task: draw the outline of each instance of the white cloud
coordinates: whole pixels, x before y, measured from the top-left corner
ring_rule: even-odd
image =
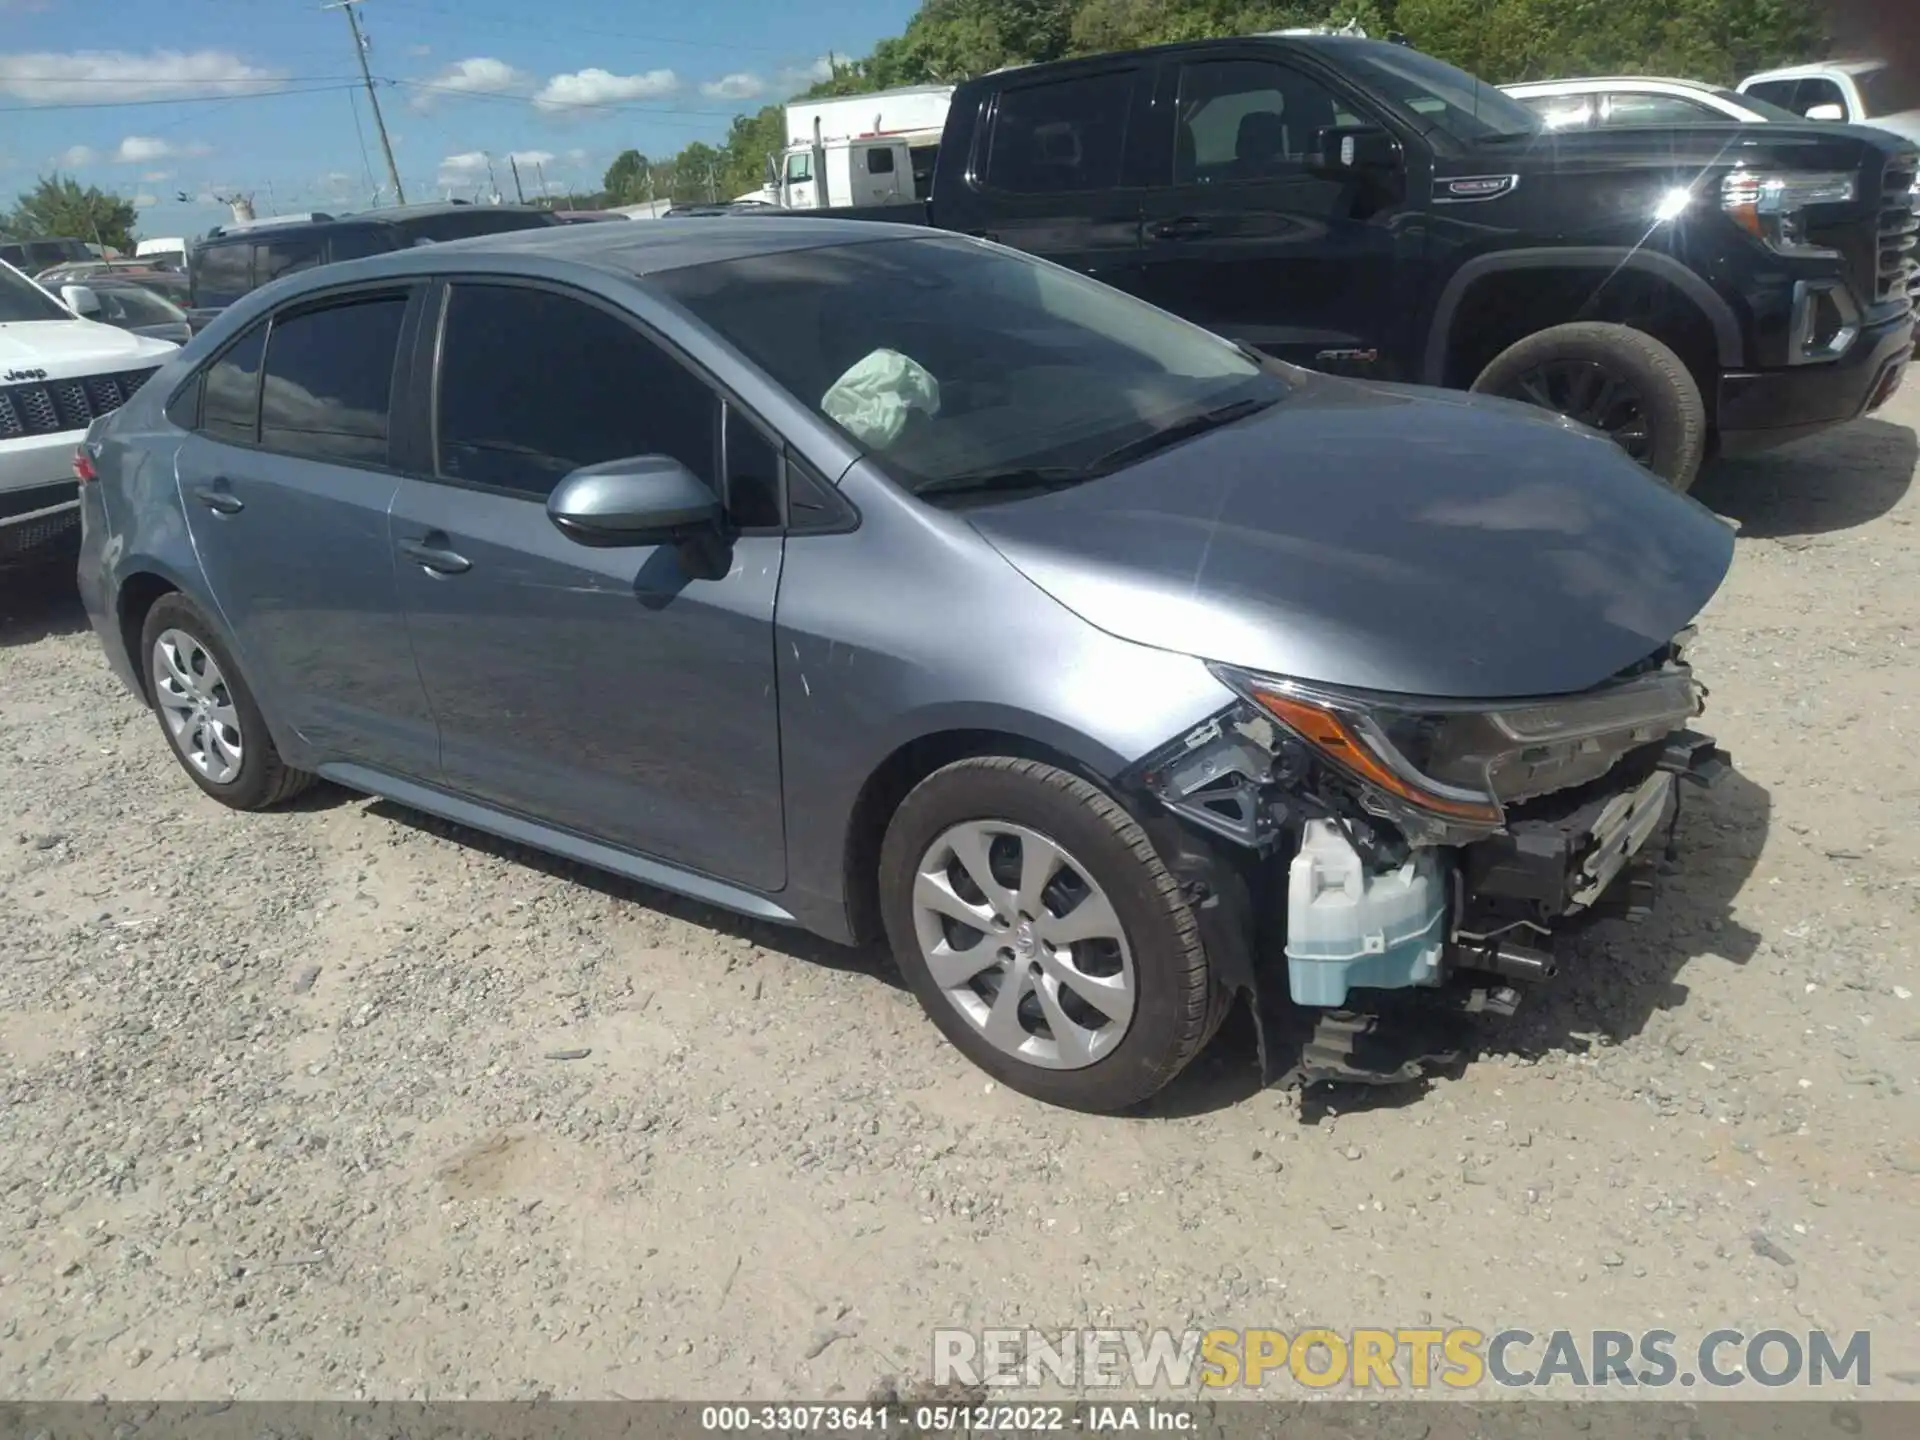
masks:
[[[700,85],[701,93],[711,98],[738,101],[752,99],[762,94],[767,86],[760,76],[746,72],[737,72]]]
[[[277,86],[285,73],[248,64],[229,51],[157,52],[91,51],[0,54],[0,94],[31,104],[139,100],[256,93]]]
[[[143,173],[140,178],[145,183],[160,183],[170,180],[174,177],[175,172],[171,170],[157,170]]]
[[[129,164],[150,163],[159,160],[191,156],[204,156],[211,153],[211,147],[198,142],[184,146],[177,145],[169,141],[153,137],[127,136],[120,143],[111,157],[112,163]]]
[[[440,186],[453,186],[473,184],[486,178],[489,166],[488,155],[484,152],[476,150],[445,156],[440,163],[436,184]]]
[[[80,168],[97,163],[101,158],[97,152],[85,145],[75,145],[62,152],[54,158],[57,166],[70,169]]]
[[[429,56],[433,53],[432,46],[425,44],[416,44],[408,47],[407,54],[414,58],[423,58]]]
[[[556,158],[553,153],[541,150],[513,151],[508,159],[522,167],[543,166],[552,163]]]
[[[659,69],[631,75],[616,75],[599,67],[551,76],[534,97],[537,107],[550,112],[599,107],[630,101],[658,98],[671,94],[679,87],[679,79],[671,69]]]
[[[415,109],[427,110],[439,100],[469,95],[489,95],[506,94],[524,88],[530,78],[507,62],[491,57],[470,57],[453,63],[421,83],[425,88],[416,90],[410,102]]]
[[[784,67],[775,74],[775,82],[781,93],[797,93],[833,76],[833,65],[830,58],[823,55],[804,65]]]
[[[150,207],[160,203],[158,196],[144,192],[134,195],[133,204],[137,207]]]
[[[588,152],[581,148],[574,148],[566,151],[563,157],[569,165],[577,166],[585,164],[588,158]]]

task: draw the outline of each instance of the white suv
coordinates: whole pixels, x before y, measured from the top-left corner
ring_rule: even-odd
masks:
[[[0,261],[0,565],[43,555],[77,530],[79,514],[73,455],[92,421],[121,405],[177,346],[83,318],[11,266]],[[84,305],[91,293],[79,285],[69,289],[70,299]]]
[[[1741,80],[1738,91],[1783,107],[1808,120],[1846,122],[1880,128],[1920,145],[1920,109],[1911,108],[1915,95],[1884,62],[1869,60],[1804,65],[1765,72]]]

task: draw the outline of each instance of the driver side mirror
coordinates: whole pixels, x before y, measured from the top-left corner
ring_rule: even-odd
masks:
[[[1847,119],[1843,105],[1832,103],[1813,105],[1804,115],[1807,120],[1819,122],[1843,122]]]
[[[718,535],[722,514],[721,502],[712,489],[678,461],[662,454],[614,460],[576,469],[565,476],[551,492],[546,507],[550,520],[567,537],[589,547],[634,547],[676,543],[707,534]]]
[[[1338,179],[1369,175],[1377,177],[1397,171],[1402,163],[1399,143],[1383,128],[1372,126],[1336,126],[1323,129],[1316,133],[1309,169],[1321,178]]]
[[[63,304],[77,315],[87,318],[96,318],[102,313],[102,305],[96,293],[88,286],[77,284],[61,285],[60,294]]]

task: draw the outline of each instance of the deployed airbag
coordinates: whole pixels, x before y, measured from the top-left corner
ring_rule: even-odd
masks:
[[[841,375],[822,397],[821,409],[862,443],[883,450],[899,437],[912,410],[917,409],[932,417],[940,411],[939,381],[919,363],[893,349],[881,348],[870,353]]]

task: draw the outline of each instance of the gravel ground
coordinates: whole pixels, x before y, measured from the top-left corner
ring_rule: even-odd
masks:
[[[1744,524],[1734,573],[1704,621],[1696,663],[1713,688],[1708,721],[1739,769],[1683,826],[1684,862],[1654,920],[1593,931],[1554,988],[1497,1030],[1464,1074],[1414,1090],[1310,1102],[1253,1087],[1250,1033],[1234,1025],[1147,1117],[1105,1120],[1049,1110],[991,1085],[938,1040],[885,962],[716,914],[329,789],[277,815],[235,816],[202,799],[176,768],[152,718],[111,679],[66,585],[0,580],[0,1086],[0,1388],[14,1397],[864,1396],[925,1374],[933,1325],[1463,1325],[1874,1331],[1874,1393],[1920,1399],[1920,1014],[1912,926],[1920,912],[1919,497],[1912,489],[1920,397],[1910,390],[1878,420],[1712,474],[1700,495]]]

